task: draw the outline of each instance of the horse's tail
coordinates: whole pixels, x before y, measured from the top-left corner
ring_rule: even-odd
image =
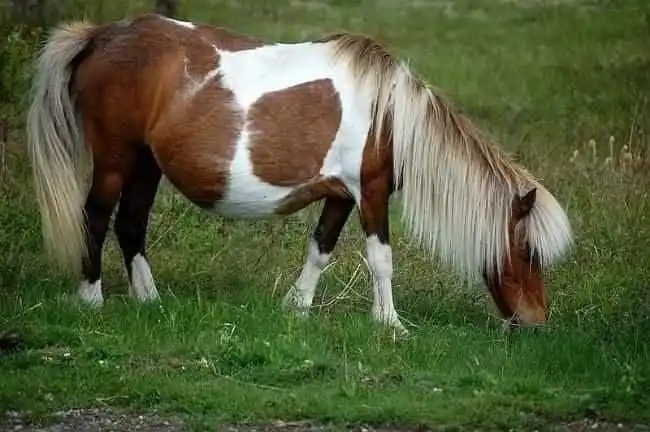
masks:
[[[566,214],[556,200],[531,174],[513,161],[484,135],[439,92],[424,84],[407,66],[370,38],[340,33],[328,39],[334,46],[335,57],[348,66],[364,93],[373,95],[375,140],[379,140],[387,130],[392,134],[393,165],[395,186],[402,191],[402,210],[408,229],[415,240],[431,251],[437,252],[441,259],[464,273],[500,272],[509,247],[509,228],[513,198],[532,188],[537,188],[535,205],[524,222],[530,245],[539,255],[542,264],[548,264],[563,252],[571,242],[571,231]]]
[[[90,151],[84,143],[80,123],[71,92],[70,83],[73,70],[72,62],[84,50],[95,33],[96,27],[89,23],[77,22],[60,26],[52,32],[37,60],[33,88],[33,100],[27,116],[27,146],[32,164],[36,197],[40,211],[45,249],[62,268],[78,271],[83,257],[86,253],[84,221],[84,203],[85,199],[84,174],[90,163]]]

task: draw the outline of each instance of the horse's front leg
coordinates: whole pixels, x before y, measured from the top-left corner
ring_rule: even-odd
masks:
[[[307,258],[300,275],[294,285],[285,296],[283,302],[285,309],[294,308],[301,314],[306,314],[312,304],[315,290],[323,270],[328,263],[344,225],[355,203],[352,199],[330,197],[326,200],[316,228],[309,243]]]
[[[389,240],[389,203],[390,189],[388,183],[378,181],[373,184],[366,185],[362,193],[362,198],[360,206],[360,212],[361,224],[366,236],[367,259],[373,279],[373,304],[372,308],[373,318],[377,321],[395,328],[400,334],[406,334],[407,330],[400,321],[394,306],[392,290],[392,277],[393,273],[392,252]]]

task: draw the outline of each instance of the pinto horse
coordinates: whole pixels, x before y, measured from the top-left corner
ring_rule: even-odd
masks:
[[[391,283],[393,271],[389,231],[389,197],[398,190],[402,195],[402,219],[414,241],[466,277],[482,277],[503,317],[522,324],[542,323],[547,319],[547,303],[542,270],[571,246],[573,233],[563,208],[532,174],[513,161],[437,90],[429,86],[404,63],[372,38],[343,32],[297,43],[268,42],[220,28],[148,14],[101,25],[78,21],[59,25],[50,35],[38,59],[33,101],[28,115],[27,132],[46,249],[64,267],[82,275],[78,296],[89,304],[102,305],[101,270],[102,248],[112,212],[118,207],[114,227],[130,280],[130,294],[142,301],[158,298],[145,248],[148,220],[162,174],[193,204],[230,218],[284,217],[320,200],[326,201],[311,240],[302,272],[282,303],[303,313],[310,308],[321,273],[353,208],[359,211],[374,288],[372,315],[379,322],[404,331],[394,305]]]

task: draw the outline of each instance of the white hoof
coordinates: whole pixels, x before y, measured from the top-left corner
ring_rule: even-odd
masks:
[[[103,306],[104,301],[102,293],[101,283],[101,279],[98,279],[97,281],[91,284],[86,280],[82,281],[78,289],[78,296],[81,302],[89,306],[99,308]]]
[[[132,279],[129,291],[129,294],[133,297],[142,302],[157,300],[159,296],[151,271],[151,269],[146,259],[142,255],[138,254],[132,259],[131,266]]]
[[[372,313],[375,321],[396,331],[399,336],[408,336],[409,332],[399,319],[397,313],[393,311],[390,313],[384,314],[376,311]]]
[[[303,318],[308,316],[310,307],[311,306],[295,287],[292,287],[285,296],[282,301],[282,309],[286,312],[293,313],[299,317]]]

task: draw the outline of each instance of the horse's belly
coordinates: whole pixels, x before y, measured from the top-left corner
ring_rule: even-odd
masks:
[[[237,169],[237,167],[233,167],[226,187],[226,191],[222,199],[216,202],[213,208],[214,211],[226,217],[243,218],[253,218],[273,216],[281,202],[296,189],[293,187],[284,187],[272,185],[261,180],[248,170]]]

